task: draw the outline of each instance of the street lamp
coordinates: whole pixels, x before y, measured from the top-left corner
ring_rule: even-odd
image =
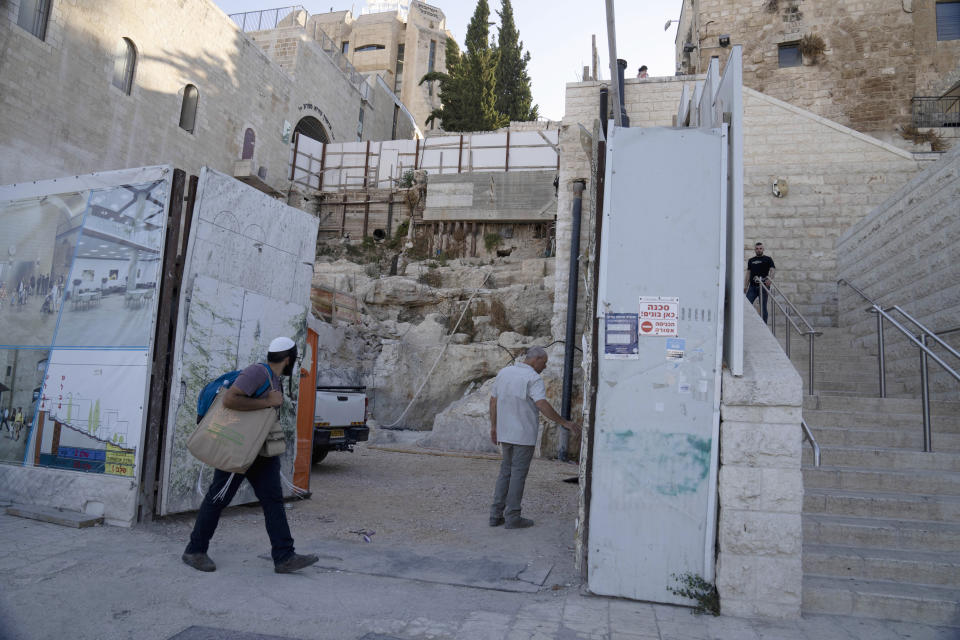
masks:
[[[664,26],[664,31],[668,30],[671,24],[674,23],[678,23],[680,19],[670,19],[668,20],[667,20]]]

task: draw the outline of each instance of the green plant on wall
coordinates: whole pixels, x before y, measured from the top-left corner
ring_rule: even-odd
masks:
[[[667,585],[667,590],[672,594],[692,600],[697,603],[693,610],[696,615],[707,613],[716,616],[720,616],[720,607],[719,596],[716,586],[706,580],[700,575],[688,572],[680,575],[672,574],[670,575],[679,585],[678,589]]]
[[[502,238],[499,233],[489,233],[484,235],[484,245],[488,253],[494,250],[501,244]]]

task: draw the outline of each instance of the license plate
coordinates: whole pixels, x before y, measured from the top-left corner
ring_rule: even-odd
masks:
[[[343,429],[332,429],[330,435],[330,439],[337,438],[341,438],[345,437],[345,433]]]

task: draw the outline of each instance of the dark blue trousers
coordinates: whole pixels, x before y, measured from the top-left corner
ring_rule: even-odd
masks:
[[[270,539],[272,560],[278,565],[294,554],[294,542],[289,529],[284,506],[280,476],[280,457],[266,457],[258,456],[245,474],[234,474],[224,497],[220,499],[215,498],[230,478],[231,473],[216,469],[212,483],[201,504],[186,553],[206,553],[217,526],[222,510],[229,504],[245,478],[249,481],[263,509],[266,529]]]
[[[758,296],[761,300],[761,313],[763,321],[767,324],[768,318],[767,301],[768,295],[766,291],[761,289],[759,285],[751,283],[747,291],[746,296],[749,301],[752,305]]]

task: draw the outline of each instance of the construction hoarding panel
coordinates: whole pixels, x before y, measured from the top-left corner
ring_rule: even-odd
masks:
[[[273,338],[284,334],[294,340],[303,354],[318,222],[313,216],[288,206],[225,175],[205,168],[201,174],[185,265],[177,331],[161,493],[161,515],[197,509],[214,471],[189,455],[185,442],[195,429],[197,396],[205,384],[225,373],[266,359],[267,347]],[[295,457],[312,453],[297,446],[296,425],[299,374],[283,381],[285,399],[281,411],[281,423],[287,436],[287,449],[281,460],[283,477],[291,479]],[[235,505],[256,500],[246,482],[234,501]]]
[[[0,443],[0,461],[23,470],[0,469],[14,498],[48,506],[102,513],[108,521],[128,525],[136,517],[136,490],[158,301],[157,295],[173,169],[161,166],[117,171],[0,187],[0,246],[5,248],[0,264],[0,356],[3,378],[0,390],[0,416],[6,411],[11,436]],[[136,480],[121,487],[102,487],[73,475],[58,480],[26,471],[35,466]],[[54,481],[59,489],[51,492],[44,484]]]

